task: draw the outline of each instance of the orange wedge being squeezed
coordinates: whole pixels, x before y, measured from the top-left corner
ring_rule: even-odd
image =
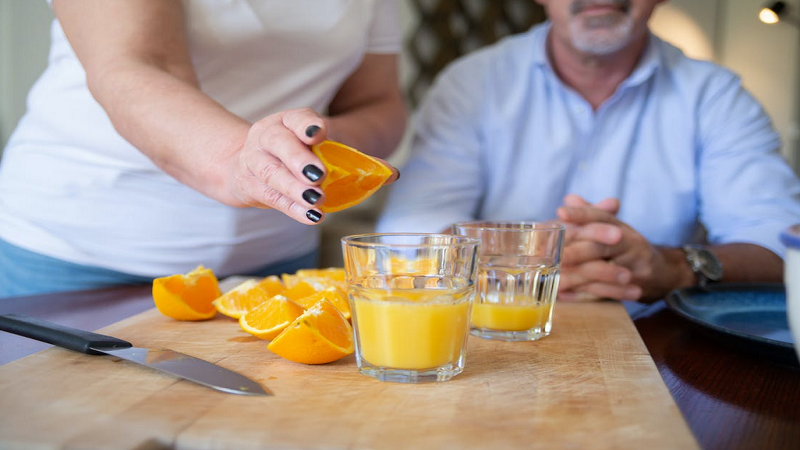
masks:
[[[186,274],[179,274],[153,279],[152,293],[155,305],[162,314],[177,320],[193,321],[210,319],[216,315],[217,311],[211,303],[221,295],[217,278],[210,269],[200,265],[192,271]]]
[[[392,174],[391,169],[377,159],[348,146],[337,142],[327,140],[312,146],[312,151],[323,163],[327,170],[327,175],[320,186],[325,195],[325,202],[318,208],[326,213],[339,211],[353,206],[365,200],[378,190]]]

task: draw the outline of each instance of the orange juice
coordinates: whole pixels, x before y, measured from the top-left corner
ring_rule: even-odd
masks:
[[[477,302],[472,306],[471,323],[473,327],[509,331],[522,331],[540,327],[544,327],[550,318],[553,303],[536,305],[529,301],[527,305],[510,305],[494,303],[481,303]]]
[[[351,287],[357,344],[362,358],[373,366],[401,369],[429,369],[457,362],[462,356],[468,334],[470,305],[473,288],[453,289],[368,289]]]
[[[471,333],[478,337],[511,341],[527,341],[539,339],[550,334],[552,326],[552,309],[556,299],[560,273],[559,265],[533,264],[517,266],[507,266],[500,264],[481,263],[479,267],[475,302],[471,315]]]

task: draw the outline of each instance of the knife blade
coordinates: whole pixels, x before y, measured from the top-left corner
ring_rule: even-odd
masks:
[[[0,314],[0,329],[12,333],[90,355],[110,355],[123,359],[203,385],[223,392],[244,395],[273,395],[270,391],[254,381],[238,373],[198,358],[167,349],[151,349],[134,347],[131,343],[117,338],[73,328],[20,314]]]

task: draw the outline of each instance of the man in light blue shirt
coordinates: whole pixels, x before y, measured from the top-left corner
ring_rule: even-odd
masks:
[[[438,78],[418,114],[411,156],[378,224],[378,232],[420,231],[437,233],[455,222],[475,219],[530,220],[560,219],[570,225],[570,238],[564,249],[560,299],[608,298],[638,300],[657,300],[673,289],[711,281],[778,281],[782,276],[784,248],[778,239],[779,232],[800,220],[800,182],[780,154],[780,140],[763,108],[743,88],[737,75],[710,62],[692,60],[648,31],[647,21],[659,0],[536,0],[545,7],[550,21],[464,58],[448,67]],[[711,244],[705,248],[682,247],[694,243]]]

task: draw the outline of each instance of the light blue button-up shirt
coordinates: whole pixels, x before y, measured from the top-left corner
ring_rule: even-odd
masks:
[[[678,49],[651,34],[647,49],[634,71],[597,110],[556,76],[546,54],[545,42],[550,25],[546,23],[461,59],[443,72],[429,92],[416,118],[410,158],[402,171],[402,178],[393,186],[377,228],[378,232],[441,231],[454,222],[479,219],[516,220],[552,220],[566,193],[576,193],[592,203],[611,196],[621,200],[619,217],[656,245],[676,246],[701,240],[706,229],[708,243],[756,243],[783,256],[785,250],[777,235],[791,224],[800,222],[800,182],[780,153],[780,140],[763,108],[743,88],[737,75],[712,63],[689,59]]]

